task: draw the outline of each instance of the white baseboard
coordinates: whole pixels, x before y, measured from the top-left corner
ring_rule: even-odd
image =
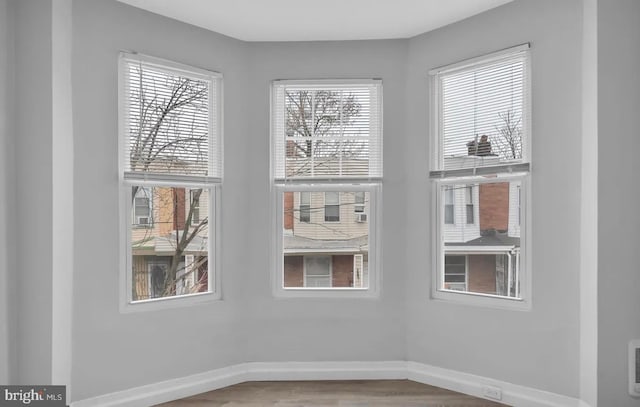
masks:
[[[500,388],[502,395],[500,402],[508,405],[520,407],[580,407],[581,400],[562,395],[506,382],[475,375],[428,365],[414,362],[407,362],[408,379],[414,381],[439,387],[482,398],[486,398],[483,393],[484,386],[490,386]]]
[[[499,387],[502,391],[502,403],[520,407],[580,407],[584,405],[578,399],[465,373],[414,362],[398,361],[379,361],[377,362],[261,362],[245,363],[184,377],[129,389],[71,403],[72,407],[113,407],[117,406],[142,407],[178,399],[248,381],[317,380],[356,380],[407,379],[483,398],[483,386]]]

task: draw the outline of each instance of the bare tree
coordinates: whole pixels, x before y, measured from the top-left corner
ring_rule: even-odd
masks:
[[[286,133],[288,137],[302,137],[308,139],[294,142],[295,149],[298,150],[293,154],[305,157],[311,157],[314,152],[314,147],[311,140],[312,137],[322,137],[339,134],[340,130],[351,125],[360,114],[361,106],[354,94],[343,95],[338,91],[286,91],[287,100],[286,107]],[[316,152],[319,146],[315,146]]]
[[[498,114],[502,124],[494,126],[497,132],[497,136],[494,139],[495,152],[496,150],[500,156],[506,159],[518,159],[522,158],[522,116],[511,110]]]
[[[130,92],[130,103],[129,164],[132,172],[151,172],[205,175],[207,167],[208,143],[208,83],[183,77],[160,74],[140,66],[131,71]],[[200,257],[190,266],[183,259],[190,244],[207,229],[209,219],[205,216],[194,222],[194,211],[199,208],[202,189],[193,189],[187,202],[183,188],[172,188],[171,200],[160,199],[157,192],[158,188],[153,188],[152,199],[159,208],[154,208],[154,217],[161,211],[171,213],[174,218],[172,230],[167,237],[173,241],[174,251],[171,257],[170,264],[163,277],[155,279],[156,287],[165,296],[173,295],[180,280],[184,281],[188,277],[187,268],[192,272],[200,267],[203,261]],[[155,224],[143,239],[133,242],[133,248],[143,245],[159,232]],[[132,186],[132,200],[136,199],[140,186]],[[200,290],[197,282],[191,289]],[[178,222],[180,210],[184,219]],[[182,194],[175,193],[182,189]]]

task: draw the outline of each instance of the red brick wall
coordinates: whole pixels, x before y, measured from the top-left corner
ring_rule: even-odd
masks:
[[[294,199],[293,192],[284,192],[284,203],[283,201],[284,207],[284,230],[293,230],[294,220],[293,209],[294,211]]]
[[[333,255],[332,258],[332,283],[333,287],[349,287],[353,286],[353,255]]]
[[[353,255],[334,255],[332,258],[332,287],[351,287],[353,284]],[[303,256],[284,256],[284,287],[304,287],[304,260]]]
[[[284,287],[304,287],[303,261],[303,256],[284,256]]]
[[[496,294],[496,264],[495,255],[468,255],[468,291],[473,292],[489,294]]]
[[[492,229],[500,231],[507,231],[508,227],[509,211],[509,183],[503,181],[502,183],[480,184],[479,195],[480,231],[485,230]]]

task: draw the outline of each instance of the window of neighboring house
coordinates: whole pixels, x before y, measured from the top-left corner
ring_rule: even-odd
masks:
[[[363,192],[355,192],[354,201],[354,212],[357,214],[366,212],[365,211],[365,193]]]
[[[444,282],[445,288],[452,290],[465,291],[467,290],[467,258],[463,255],[445,255]]]
[[[201,190],[190,190],[190,198],[189,203],[191,206],[191,222],[193,225],[197,225],[201,222],[200,213],[200,202],[203,198]]]
[[[310,223],[311,219],[310,193],[305,191],[300,192],[300,197],[299,212],[300,222]]]
[[[331,264],[331,256],[304,256],[304,287],[332,287]]]
[[[324,218],[325,222],[340,222],[340,198],[338,192],[325,192],[324,195],[325,199],[324,210]]]
[[[433,296],[437,298],[500,306],[530,308],[530,269],[527,262],[529,257],[524,220],[518,228],[513,205],[521,205],[520,200],[512,195],[519,189],[526,196],[530,168],[529,45],[523,45],[482,57],[435,69],[430,72],[434,105],[433,165],[430,174],[437,202],[433,215],[439,238],[435,240],[435,267],[433,275]],[[456,215],[456,202],[464,203],[464,208]],[[457,216],[465,216],[466,221],[455,223]],[[527,213],[524,206],[517,212]],[[461,296],[460,292],[477,295]]]
[[[123,281],[122,285],[123,311],[164,307],[158,299],[184,297],[183,301],[197,302],[218,297],[216,265],[218,261],[215,250],[217,198],[222,180],[222,168],[220,98],[221,76],[215,73],[143,55],[121,53],[119,62],[120,82],[120,161],[122,189],[122,229],[126,256],[122,259]]]
[[[374,296],[378,293],[377,259],[379,255],[377,226],[380,220],[376,211],[382,179],[382,85],[380,80],[337,80],[289,81],[283,80],[272,83],[271,151],[272,179],[276,211],[276,240],[274,250],[275,294],[279,296]],[[299,196],[299,217],[289,215],[295,212],[295,196]],[[306,290],[311,287],[320,288],[325,290]]]
[[[473,192],[473,186],[469,185],[464,188],[465,196],[466,219],[466,224],[474,224],[474,215]]]
[[[454,192],[455,192],[453,187],[446,188],[444,193],[445,199],[445,204],[444,209],[445,213],[444,218],[445,216],[445,224],[454,224],[454,215],[455,215],[454,211],[455,205],[454,207],[455,197]]]
[[[134,197],[133,212],[133,224],[140,227],[150,227],[152,223],[152,219],[151,215],[152,211],[151,204],[152,204],[150,188],[135,188],[134,186],[135,192],[131,191]]]

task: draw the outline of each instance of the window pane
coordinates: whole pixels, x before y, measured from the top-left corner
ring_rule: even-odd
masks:
[[[467,218],[467,223],[463,224],[449,225],[445,223],[442,227],[444,232],[444,288],[448,289],[512,297],[520,297],[520,228],[518,214],[518,193],[520,181],[503,182],[505,181],[462,185],[444,185],[441,193],[448,194],[452,189],[455,195],[460,194],[459,200],[471,198],[471,204],[465,205]],[[473,219],[474,205],[478,205],[479,218],[474,222],[469,222],[469,218]],[[474,202],[476,195],[472,191],[477,190],[478,202]]]
[[[337,192],[325,192],[325,222],[340,222],[340,216],[339,193]]]
[[[210,115],[212,82],[201,78],[189,77],[184,73],[171,73],[153,65],[138,61],[126,60],[125,74],[125,114],[126,136],[128,144],[125,152],[128,164],[126,171],[189,175],[208,175],[209,163],[209,149],[210,141],[217,148],[216,140],[210,140],[210,125],[214,119]]]
[[[279,156],[275,157],[277,177],[290,178],[369,177],[381,176],[380,119],[378,108],[378,100],[380,96],[380,88],[379,84],[346,85],[334,84],[301,86],[290,84],[275,84],[274,89],[276,94],[275,119],[276,123],[281,123],[277,129],[278,137],[283,137],[285,145],[274,150]]]
[[[209,245],[208,240],[208,217],[206,216],[210,194],[209,189],[194,189],[165,186],[149,188],[133,187],[134,191],[138,189],[148,191],[152,216],[154,220],[149,228],[130,228],[131,251],[130,266],[132,270],[132,297],[134,301],[209,291],[208,276]],[[195,221],[194,216],[197,211],[199,220]]]
[[[496,61],[446,73],[439,75],[441,90],[441,111],[444,169],[469,168],[522,160],[526,118],[526,81],[527,53],[520,53]]]
[[[292,288],[315,287],[345,287],[368,288],[369,281],[368,268],[368,250],[369,222],[358,221],[359,214],[352,210],[356,201],[356,195],[362,191],[329,191],[288,191],[283,194],[283,238],[284,287]],[[308,221],[295,215],[295,208],[302,202],[308,202]],[[335,221],[326,222],[327,214],[331,216],[335,214]],[[369,192],[363,192],[365,201],[369,201]]]

